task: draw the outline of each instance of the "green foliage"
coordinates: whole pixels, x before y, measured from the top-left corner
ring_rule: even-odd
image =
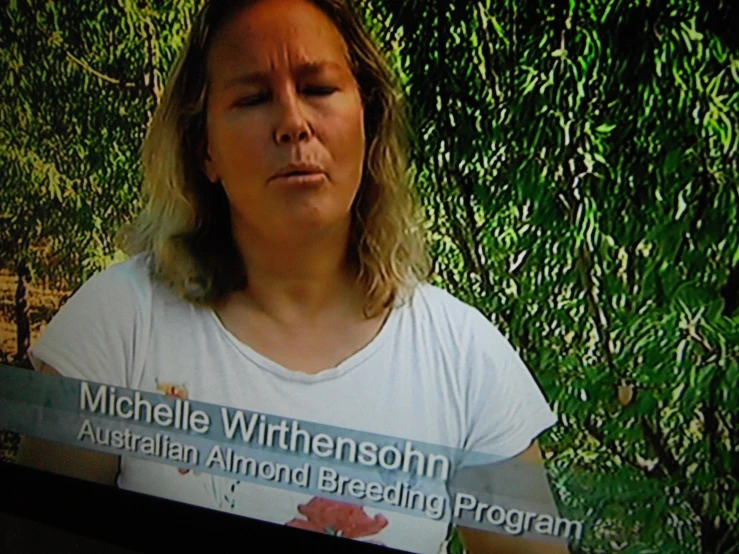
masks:
[[[383,2],[391,16],[391,26],[403,28],[408,92],[413,102],[417,139],[414,153],[424,202],[433,224],[432,247],[439,283],[491,316],[517,346],[556,407],[562,423],[543,439],[564,515],[589,522],[582,552],[729,552],[737,541],[737,380],[739,318],[736,314],[739,234],[739,52],[725,43],[732,31],[721,18],[694,1],[650,2],[607,1],[538,3],[487,0],[476,2]]]
[[[0,11],[0,23],[5,41],[0,53],[2,103],[0,107],[0,138],[3,178],[2,218],[13,230],[12,237],[4,237],[2,266],[13,268],[22,262],[32,264],[37,275],[72,288],[115,258],[112,237],[118,227],[138,209],[140,183],[138,152],[152,110],[161,94],[163,75],[182,45],[186,30],[185,24],[196,7],[193,2],[159,2],[160,6],[141,8],[137,2],[39,2],[19,0]]]
[[[542,441],[563,516],[587,522],[579,552],[730,552],[737,543],[738,513],[739,299],[739,51],[730,22],[731,3],[690,0],[607,0],[536,2],[528,0],[376,0],[366,5],[368,21],[399,72],[413,109],[414,168],[426,212],[437,282],[490,316],[523,354],[562,420]],[[114,259],[113,232],[139,208],[139,147],[164,81],[200,1],[103,2],[16,0],[0,9],[0,166],[3,180],[0,219],[13,232],[0,235],[0,266],[13,269],[29,263],[36,274],[71,288]]]

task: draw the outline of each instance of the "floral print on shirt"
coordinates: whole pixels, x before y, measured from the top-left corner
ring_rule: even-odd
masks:
[[[168,396],[183,399],[183,400],[188,399],[189,393],[186,384],[179,385],[165,382],[160,382],[156,380],[157,389],[165,395]],[[188,468],[178,468],[178,472],[182,475],[186,475],[192,471]],[[200,474],[197,472],[191,472],[195,476]]]
[[[295,518],[285,524],[289,526],[335,536],[357,539],[377,534],[388,525],[388,519],[380,513],[373,518],[367,515],[362,507],[344,502],[315,497],[306,504],[299,505],[297,511],[307,519]]]

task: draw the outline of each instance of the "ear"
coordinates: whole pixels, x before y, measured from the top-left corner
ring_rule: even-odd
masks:
[[[209,146],[204,147],[205,153],[203,158],[202,169],[208,179],[213,183],[217,183],[220,179],[220,175],[217,170],[216,165],[211,156]]]

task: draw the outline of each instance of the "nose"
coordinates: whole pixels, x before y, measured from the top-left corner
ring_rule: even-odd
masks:
[[[313,128],[305,114],[297,95],[294,91],[284,95],[282,99],[278,101],[279,113],[275,130],[275,139],[278,144],[289,144],[307,141],[313,134]]]

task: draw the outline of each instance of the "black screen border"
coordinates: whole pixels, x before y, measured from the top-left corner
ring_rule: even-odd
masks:
[[[266,522],[139,493],[0,461],[0,512],[139,552],[191,552],[201,549],[206,552],[222,549],[230,552],[235,538],[240,545],[239,550],[247,551],[267,544],[269,549],[314,549],[319,552],[386,553],[403,551],[350,539],[335,537]]]

